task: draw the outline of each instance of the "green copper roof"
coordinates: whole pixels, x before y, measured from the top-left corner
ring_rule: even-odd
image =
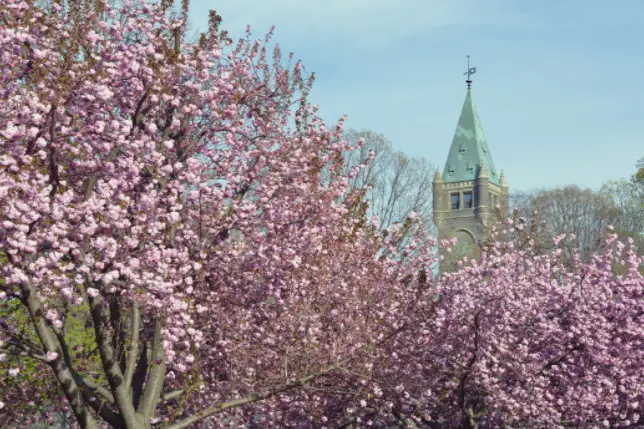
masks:
[[[484,162],[490,182],[500,186],[499,173],[496,169],[493,162],[476,108],[472,99],[471,91],[468,89],[465,100],[445,166],[443,173],[443,179],[445,183],[476,180],[480,169],[481,161]]]

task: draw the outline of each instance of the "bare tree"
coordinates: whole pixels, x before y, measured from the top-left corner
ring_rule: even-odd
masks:
[[[633,238],[640,251],[643,251],[644,243],[644,158],[641,158],[636,165],[636,173],[629,179],[612,180],[605,183],[600,190],[601,193],[610,197],[620,212],[620,217],[615,225],[615,229],[620,235]]]
[[[633,190],[632,194],[635,198],[640,210],[644,211],[644,156],[637,161],[635,166],[636,170],[635,174],[632,175],[629,182]],[[644,218],[644,216],[641,217]]]
[[[510,198],[511,206],[517,208],[520,216],[530,220],[536,217],[539,222],[543,222],[543,229],[539,236],[541,248],[549,248],[555,236],[561,233],[571,233],[576,236],[576,240],[568,240],[564,249],[569,257],[573,246],[577,248],[582,259],[586,259],[601,246],[602,240],[609,225],[615,226],[624,221],[623,213],[608,193],[596,192],[590,189],[582,189],[574,185],[552,189],[513,193]]]
[[[409,157],[402,153],[394,151],[391,143],[384,135],[368,130],[355,131],[349,130],[344,137],[352,146],[357,146],[360,139],[364,138],[365,142],[362,146],[346,156],[344,169],[346,173],[357,166],[362,165],[369,156],[371,151],[375,151],[375,157],[353,177],[351,184],[354,188],[370,187],[366,195],[369,202],[369,215],[379,217],[381,231],[398,222],[403,222],[412,212],[416,212],[427,228],[433,228],[432,219],[432,183],[435,167],[425,159],[420,157]]]

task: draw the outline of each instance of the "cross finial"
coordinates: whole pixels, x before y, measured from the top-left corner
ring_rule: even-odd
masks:
[[[472,84],[471,75],[472,75],[476,73],[476,67],[470,67],[469,55],[467,55],[467,62],[468,64],[467,71],[463,74],[467,76],[467,80],[466,80],[468,91],[471,87],[471,82]]]

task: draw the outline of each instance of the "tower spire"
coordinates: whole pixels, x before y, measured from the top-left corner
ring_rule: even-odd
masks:
[[[500,185],[503,187],[507,187],[507,181],[505,177],[504,172],[505,171],[501,170],[500,181]]]
[[[461,113],[456,128],[448,156],[443,171],[443,179],[445,183],[454,183],[475,180],[478,176],[478,171],[483,160],[487,174],[492,184],[499,186],[499,177],[493,161],[473,99],[472,91],[467,90]]]
[[[478,174],[478,178],[487,178],[489,177],[485,166],[485,161],[483,160],[481,160],[479,173]]]
[[[476,73],[476,67],[470,67],[469,55],[467,55],[467,71],[463,74],[467,76],[466,84],[467,82],[467,89],[470,90],[471,88],[472,81],[470,76]]]

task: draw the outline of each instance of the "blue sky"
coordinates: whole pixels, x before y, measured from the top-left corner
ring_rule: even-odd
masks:
[[[386,135],[397,149],[411,156],[422,156],[443,169],[465,94],[466,54],[478,71],[473,77],[473,95],[496,167],[504,170],[511,189],[526,189],[572,184],[597,189],[604,181],[632,175],[636,160],[644,155],[644,0],[588,0],[192,0],[189,20],[194,31],[206,29],[208,9],[214,8],[223,18],[223,26],[236,38],[242,36],[247,24],[259,39],[275,24],[275,38],[285,53],[292,52],[318,77],[310,101],[320,105],[321,116],[333,123],[345,112],[349,117],[348,128],[368,128]]]

